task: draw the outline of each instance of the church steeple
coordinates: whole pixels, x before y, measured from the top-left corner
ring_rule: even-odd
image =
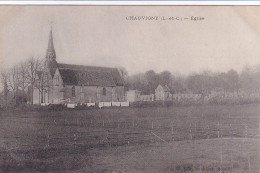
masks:
[[[49,35],[49,39],[48,46],[46,54],[46,62],[47,68],[53,78],[55,72],[57,68],[56,54],[53,42],[52,25],[51,27],[50,33]]]
[[[52,25],[51,28],[49,36],[49,39],[47,51],[46,56],[46,60],[50,62],[55,61],[56,61],[56,53],[54,47],[53,40],[52,29]]]

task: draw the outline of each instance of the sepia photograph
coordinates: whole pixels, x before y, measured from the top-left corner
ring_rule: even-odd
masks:
[[[62,172],[97,173],[260,173],[260,168],[260,19],[260,6],[223,6],[129,5],[0,5],[0,172]]]

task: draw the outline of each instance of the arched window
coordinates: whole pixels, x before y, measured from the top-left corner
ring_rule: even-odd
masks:
[[[75,86],[73,86],[72,89],[72,96],[75,97]]]
[[[103,94],[105,97],[106,93],[106,88],[103,88]]]

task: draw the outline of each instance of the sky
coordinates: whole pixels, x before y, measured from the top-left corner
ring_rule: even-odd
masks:
[[[53,28],[54,45],[58,62],[73,64],[102,66],[115,67],[124,67],[128,72],[131,75],[152,69],[156,72],[167,70],[173,73],[176,72],[184,74],[206,70],[211,70],[217,72],[226,72],[232,68],[240,72],[247,65],[255,65],[260,64],[260,22],[259,18],[260,14],[260,7],[254,6],[150,6],[0,6],[0,68],[8,68],[15,64],[25,60],[33,56],[44,59],[47,47],[51,23]],[[126,20],[130,16],[136,17],[141,16],[158,16],[159,20]],[[187,20],[161,20],[162,17],[169,18],[169,17],[188,18]],[[204,20],[196,21],[190,20],[191,16],[198,17],[203,17]]]

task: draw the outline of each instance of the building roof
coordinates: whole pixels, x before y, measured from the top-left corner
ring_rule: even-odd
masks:
[[[167,85],[163,85],[159,84],[157,88],[160,86],[162,87],[165,92],[170,92],[170,90],[168,86]]]
[[[123,85],[123,81],[119,72],[117,68],[100,67],[92,66],[74,65],[58,63],[58,68],[62,78],[64,84],[71,85],[76,85],[97,86],[121,86]]]
[[[170,92],[170,90],[168,86],[166,85],[164,86],[162,86],[164,90],[165,91]]]

